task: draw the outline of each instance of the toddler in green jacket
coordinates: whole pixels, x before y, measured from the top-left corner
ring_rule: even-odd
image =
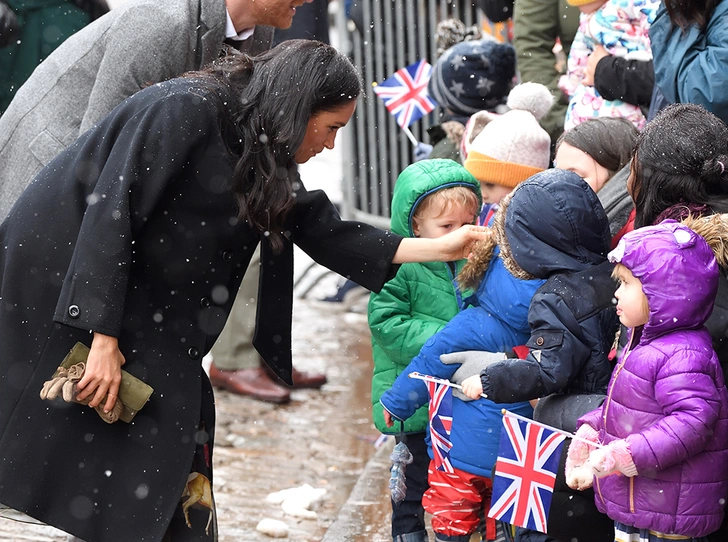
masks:
[[[392,535],[394,542],[422,542],[427,540],[421,497],[427,489],[427,470],[430,460],[425,441],[428,416],[426,404],[403,423],[395,423],[394,427],[387,427],[379,400],[431,336],[441,330],[463,307],[462,296],[455,280],[466,260],[456,262],[406,263],[401,266],[395,278],[386,283],[381,292],[371,294],[368,310],[368,319],[372,337],[374,367],[372,385],[373,418],[376,428],[383,433],[395,434],[397,442],[405,441],[413,456],[413,462],[406,467],[406,497],[401,503],[393,503]],[[411,237],[438,238],[464,225],[473,223],[481,207],[480,183],[463,166],[449,159],[433,159],[418,162],[407,167],[399,176],[395,185],[391,208],[391,230],[399,235]]]

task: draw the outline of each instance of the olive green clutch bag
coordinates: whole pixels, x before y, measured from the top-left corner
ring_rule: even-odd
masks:
[[[90,399],[86,399],[82,402],[76,400],[76,384],[83,376],[89,351],[88,347],[78,341],[62,361],[50,380],[46,381],[40,394],[41,398],[51,400],[59,397],[68,402],[77,402],[86,405]],[[119,393],[115,408],[106,414],[100,406],[95,409],[106,423],[111,423],[120,420],[129,423],[147,402],[153,392],[153,388],[141,380],[122,369]]]

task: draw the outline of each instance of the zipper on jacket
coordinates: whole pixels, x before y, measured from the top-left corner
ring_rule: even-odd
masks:
[[[611,403],[611,399],[614,386],[619,375],[626,362],[626,361],[632,350],[632,345],[635,334],[633,329],[628,346],[625,350],[621,360],[618,364],[615,370],[611,385],[607,392],[607,396],[604,403],[603,413],[602,417],[603,429],[606,434],[607,416],[608,410]],[[634,512],[633,488],[633,482],[634,478],[630,478],[630,508],[631,512]],[[595,478],[596,484],[597,492],[603,504],[606,505],[605,501],[602,495],[599,482],[599,478]]]
[[[629,499],[630,511],[631,513],[635,513],[634,500],[634,478],[636,477],[630,477],[630,490],[629,495],[630,495]]]

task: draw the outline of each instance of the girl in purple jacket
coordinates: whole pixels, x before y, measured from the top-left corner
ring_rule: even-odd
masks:
[[[615,294],[620,322],[630,329],[629,343],[611,377],[606,400],[601,407],[580,418],[577,436],[595,444],[574,440],[569,450],[566,468],[567,483],[574,489],[584,489],[594,484],[597,507],[615,521],[615,540],[619,542],[677,540],[703,540],[722,523],[728,480],[728,396],[719,362],[704,324],[712,310],[717,288],[719,271],[714,252],[703,237],[684,225],[667,219],[659,225],[641,228],[626,235],[609,255],[610,262],[617,263],[614,273],[620,284]],[[711,225],[726,232],[723,216],[717,215],[710,220]]]

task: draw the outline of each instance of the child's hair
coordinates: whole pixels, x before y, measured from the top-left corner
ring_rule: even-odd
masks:
[[[426,214],[430,214],[430,218],[436,218],[448,212],[455,207],[463,207],[468,210],[472,210],[474,216],[478,213],[480,204],[476,192],[471,188],[463,186],[455,186],[441,189],[425,197],[417,206],[413,215],[414,219],[422,219]]]
[[[630,270],[626,266],[620,263],[616,263],[614,268],[611,274],[611,276],[615,281],[619,281],[620,277],[620,273],[624,270]],[[650,311],[647,297],[643,294],[643,305],[642,309],[645,315],[648,316]]]
[[[638,136],[633,156],[631,176],[631,194],[636,207],[635,228],[653,224],[663,211],[682,202],[695,205],[706,205],[716,212],[728,212],[728,128],[724,122],[701,106],[693,104],[673,104],[661,111]]]
[[[590,118],[561,134],[556,143],[556,152],[561,144],[565,143],[584,152],[609,172],[609,178],[629,163],[636,140],[639,133],[633,123],[623,118],[609,117],[597,118]]]

